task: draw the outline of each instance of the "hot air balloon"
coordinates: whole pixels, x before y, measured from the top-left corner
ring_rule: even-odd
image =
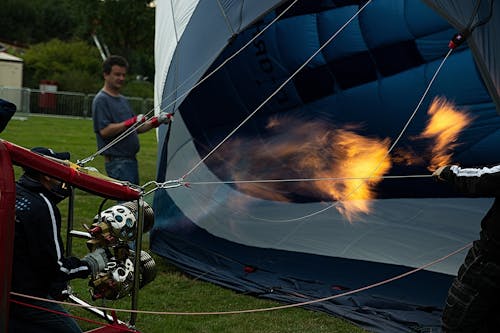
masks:
[[[159,131],[158,182],[172,185],[154,191],[155,225],[150,235],[152,250],[189,273],[234,290],[289,303],[299,303],[352,292],[346,296],[310,303],[304,306],[337,315],[375,332],[408,332],[439,328],[442,309],[449,285],[465,255],[464,251],[448,256],[478,238],[480,221],[493,199],[463,197],[431,178],[432,169],[446,162],[469,166],[498,163],[500,154],[499,79],[497,34],[500,29],[500,7],[491,1],[374,0],[370,1],[184,1],[157,2],[155,99],[159,109],[175,113],[174,123]]]

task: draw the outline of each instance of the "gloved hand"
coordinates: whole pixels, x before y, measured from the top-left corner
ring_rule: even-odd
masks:
[[[437,169],[433,172],[432,176],[437,179],[442,180],[441,176],[440,176],[442,172],[447,166],[448,165],[443,165],[445,166],[442,166]]]
[[[158,116],[151,118],[150,122],[151,122],[152,127],[156,128],[162,124],[166,124],[171,122],[173,117],[171,113],[164,112],[160,112],[160,113]]]
[[[103,248],[97,248],[96,250],[86,255],[82,258],[82,261],[86,262],[91,270],[92,276],[96,276],[99,272],[103,271],[107,264],[108,260],[106,252]]]
[[[137,123],[142,123],[146,121],[147,119],[148,118],[144,115],[143,114],[139,114],[124,121],[124,124],[127,128],[132,126]]]

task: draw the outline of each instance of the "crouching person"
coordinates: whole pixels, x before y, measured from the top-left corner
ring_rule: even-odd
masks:
[[[104,251],[96,251],[87,255],[82,259],[74,257],[64,257],[64,250],[61,235],[61,216],[57,204],[70,195],[70,191],[63,182],[25,167],[24,173],[16,183],[15,228],[14,250],[11,292],[47,299],[53,299],[52,286],[56,283],[66,282],[75,278],[85,278],[104,268],[108,260]],[[67,312],[60,304],[23,297],[14,296],[10,305],[9,318],[9,332],[32,333],[65,333],[82,332],[75,320],[69,316]],[[31,151],[47,156],[64,160],[69,160],[69,153],[57,153],[47,148],[37,147]]]

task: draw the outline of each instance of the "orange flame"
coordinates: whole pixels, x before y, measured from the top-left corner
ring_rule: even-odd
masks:
[[[431,172],[435,170],[439,167],[451,163],[452,151],[457,145],[456,141],[460,132],[473,120],[468,114],[458,109],[444,98],[435,98],[432,103],[428,111],[430,118],[426,127],[420,136],[420,138],[434,139],[434,145],[431,150],[432,157],[428,168]]]
[[[220,151],[219,159],[224,161],[224,166],[231,175],[234,180],[263,179],[314,179],[314,181],[259,183],[239,183],[238,188],[248,194],[265,199],[285,201],[292,200],[299,201],[338,200],[336,208],[350,221],[354,221],[361,213],[369,213],[371,207],[369,200],[375,197],[374,187],[381,181],[380,177],[390,169],[391,163],[388,153],[390,141],[364,137],[354,132],[353,128],[345,129],[335,129],[324,123],[311,121],[303,122],[289,118],[274,119],[269,122],[268,129],[273,131],[272,135],[263,141],[234,140],[225,144],[224,149]],[[327,180],[323,178],[335,178]]]
[[[334,128],[326,123],[315,121],[303,121],[288,117],[270,119],[266,127],[268,131],[261,140],[229,140],[214,156],[224,163],[217,163],[226,177],[230,173],[232,180],[283,180],[304,179],[299,182],[278,181],[274,182],[247,182],[235,184],[239,189],[249,195],[268,200],[281,201],[337,201],[336,208],[351,222],[357,219],[360,215],[369,213],[371,208],[371,199],[375,198],[375,188],[394,163],[410,166],[429,163],[428,170],[433,171],[442,165],[449,164],[460,132],[472,121],[472,117],[443,98],[435,98],[428,111],[430,118],[422,134],[412,139],[430,139],[430,160],[409,148],[396,148],[391,158],[388,154],[390,139],[367,138],[356,133],[356,126],[346,126],[342,129]]]
[[[370,199],[375,198],[374,186],[381,181],[380,177],[390,169],[391,163],[388,153],[389,139],[381,140],[364,137],[351,131],[339,129],[335,131],[334,140],[331,144],[332,153],[336,158],[329,171],[330,175],[345,179],[340,181],[336,181],[331,183],[321,182],[316,183],[317,188],[322,191],[330,194],[333,199],[342,201],[336,208],[351,222],[358,217],[359,213],[368,213],[370,210]]]

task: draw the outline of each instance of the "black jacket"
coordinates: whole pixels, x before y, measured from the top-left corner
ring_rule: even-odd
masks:
[[[492,206],[481,221],[481,228],[486,231],[489,236],[493,238],[496,242],[500,242],[500,165],[489,168],[488,167],[478,168],[461,168],[457,166],[448,166],[444,168],[439,177],[444,180],[452,184],[458,191],[476,196],[487,197],[494,197],[495,199]]]
[[[64,257],[64,249],[60,233],[61,229],[61,216],[56,204],[58,200],[38,182],[24,175],[16,183],[16,207],[14,253],[12,279],[12,291],[35,296],[46,297],[53,282],[65,281],[78,277],[84,278],[91,274],[88,265],[75,257]]]

